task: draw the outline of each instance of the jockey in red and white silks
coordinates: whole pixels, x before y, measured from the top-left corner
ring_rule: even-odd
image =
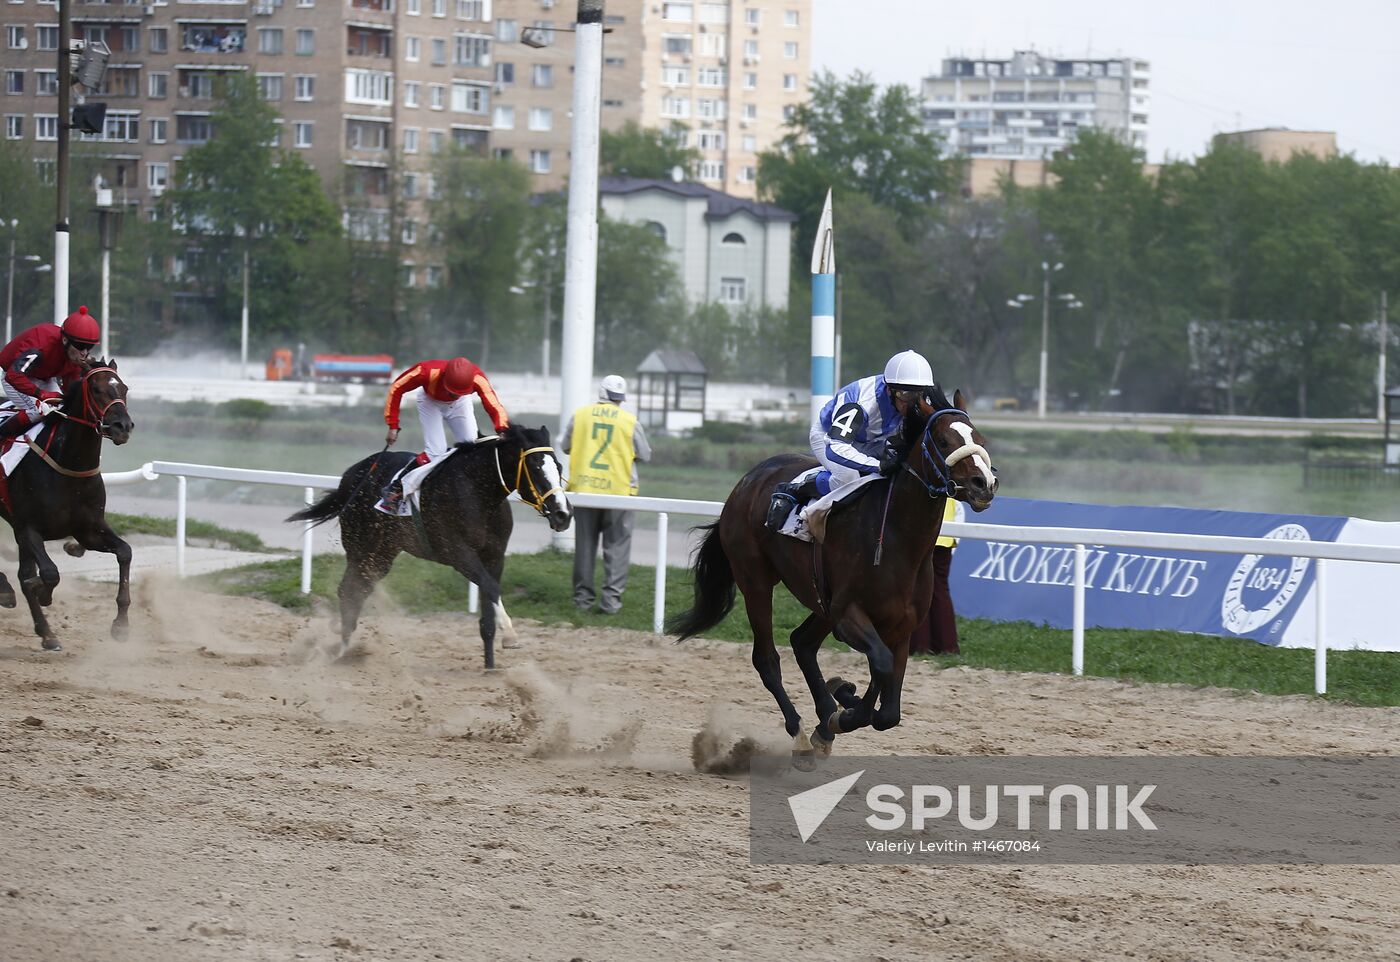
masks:
[[[384,416],[389,429],[385,443],[393,444],[399,433],[399,411],[403,395],[417,388],[421,388],[417,403],[424,439],[424,451],[419,457],[419,464],[438,460],[449,452],[444,426],[450,429],[457,442],[474,441],[479,435],[469,396],[476,394],[498,433],[509,426],[509,417],[486,376],[477,365],[465,358],[460,357],[449,360],[425,360],[408,368],[393,382],[385,405]]]
[[[3,372],[3,389],[18,412],[0,427],[0,438],[16,437],[62,404],[63,390],[66,385],[82,378],[83,370],[80,364],[100,339],[100,327],[84,306],[67,318],[62,326],[43,322],[23,331],[0,351],[0,368]]]

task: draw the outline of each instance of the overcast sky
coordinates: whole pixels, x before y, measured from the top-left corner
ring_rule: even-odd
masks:
[[[1382,159],[1400,167],[1400,0],[990,0],[813,0],[813,69],[827,67],[843,77],[860,68],[883,84],[904,83],[917,89],[920,78],[940,72],[944,56],[1007,57],[1016,49],[1033,48],[1053,56],[1102,58],[1127,54],[1151,62],[1151,95],[1148,152],[1150,161],[1200,155],[1214,132],[1270,126],[1336,131],[1340,148],[1370,162]]]

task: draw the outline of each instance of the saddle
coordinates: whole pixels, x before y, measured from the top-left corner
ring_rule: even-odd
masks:
[[[402,495],[395,506],[387,505],[383,496],[376,502],[375,507],[380,512],[399,517],[408,517],[420,509],[420,493],[422,485],[431,474],[448,459],[448,454],[436,460],[420,464],[416,459],[408,462],[393,476],[385,487],[385,492],[396,486],[401,487]],[[499,441],[499,435],[480,436],[473,442],[461,442],[457,447],[466,446],[475,447],[487,442]]]
[[[785,498],[792,503],[782,524],[775,529],[778,533],[804,541],[820,543],[824,541],[827,520],[834,509],[851,501],[871,483],[881,478],[879,474],[865,475],[851,483],[838,488],[807,503],[801,495],[816,495],[815,479],[825,468],[817,466],[803,471],[791,481],[779,486],[770,505],[770,519],[774,519],[774,511],[779,508],[779,497]]]

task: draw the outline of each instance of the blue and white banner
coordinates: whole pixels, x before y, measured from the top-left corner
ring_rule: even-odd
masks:
[[[1312,644],[1313,625],[1299,613],[1311,609],[1314,562],[1288,554],[1287,541],[1340,541],[1350,519],[1189,509],[1091,505],[998,497],[989,513],[966,520],[1019,527],[1071,527],[1268,538],[1281,541],[1279,553],[1260,556],[1092,546],[1087,550],[1085,624],[1091,627],[1161,629],[1250,638],[1270,645]],[[959,543],[951,574],[951,588],[958,615],[1002,621],[1024,620],[1064,628],[1071,627],[1074,550],[1071,546],[964,539]],[[1378,624],[1349,626],[1346,637],[1333,638],[1330,624],[1328,643],[1336,647],[1390,648],[1399,610],[1393,610]],[[1329,611],[1345,612],[1350,593],[1343,578],[1329,578]],[[1389,597],[1400,603],[1400,574],[1393,565],[1369,565],[1373,576],[1390,581]],[[1368,543],[1393,543],[1393,537],[1375,539]]]

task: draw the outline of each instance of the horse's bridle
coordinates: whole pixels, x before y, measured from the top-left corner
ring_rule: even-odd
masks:
[[[533,508],[543,516],[547,513],[543,503],[547,498],[563,490],[557,485],[542,493],[535,484],[534,479],[526,469],[526,459],[529,455],[537,453],[547,453],[551,457],[555,456],[553,450],[550,446],[541,446],[522,450],[518,458],[514,488],[505,482],[500,461],[500,449],[498,445],[495,450],[495,459],[499,478],[504,490],[508,494],[512,491],[519,492],[522,502]],[[529,492],[528,497],[521,479],[528,485]]]
[[[930,436],[937,419],[945,414],[960,415],[971,425],[971,419],[964,410],[949,407],[935,411],[927,420],[920,444],[925,460],[932,465],[938,476],[937,483],[930,483],[906,461],[904,467],[925,489],[930,499],[942,496],[956,498],[963,486],[953,479],[950,469],[960,461],[971,455],[981,455],[991,466],[991,458],[983,446],[971,441],[952,451],[945,457],[938,449],[937,443],[930,444]]]
[[[95,408],[91,398],[89,379],[97,373],[108,372],[117,376],[116,369],[109,366],[92,367],[83,374],[82,385],[83,416],[70,415],[60,410],[56,412],[72,422],[94,429],[98,434],[103,434],[103,422],[108,412],[117,404],[126,405],[125,398],[117,397],[112,399],[89,419]]]

